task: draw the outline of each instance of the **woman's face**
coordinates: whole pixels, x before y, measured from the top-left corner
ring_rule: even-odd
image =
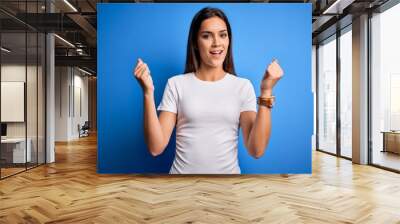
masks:
[[[200,54],[201,62],[201,66],[214,67],[222,67],[228,50],[230,40],[228,34],[227,27],[225,23],[221,18],[217,17],[212,17],[203,21],[200,28],[198,35],[197,42],[198,49]]]

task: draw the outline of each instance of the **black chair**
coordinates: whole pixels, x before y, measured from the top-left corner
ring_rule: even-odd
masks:
[[[89,134],[90,124],[89,126],[89,121],[85,121],[84,125],[80,127],[80,125],[78,124],[79,138],[83,137],[87,137]]]

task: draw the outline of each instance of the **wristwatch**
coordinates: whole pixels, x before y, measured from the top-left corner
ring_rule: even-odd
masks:
[[[265,106],[271,109],[273,107],[275,100],[275,96],[270,96],[272,97],[257,97],[257,103],[258,105]]]

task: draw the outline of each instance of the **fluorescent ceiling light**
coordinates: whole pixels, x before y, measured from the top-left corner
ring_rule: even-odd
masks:
[[[334,7],[338,7],[337,6],[340,1],[341,0],[337,0],[325,10],[324,11],[322,14],[326,14],[329,13],[334,9],[336,8]]]
[[[82,72],[91,76],[92,74],[87,71],[82,69],[78,67],[77,66],[78,70],[80,70]]]
[[[337,0],[325,10],[324,11],[322,14],[342,14],[344,9],[346,8],[356,0]]]
[[[64,1],[73,11],[78,12],[78,10],[69,2],[67,1],[69,0],[64,0]]]
[[[74,45],[65,39],[60,36],[56,34],[54,34],[56,37],[68,45],[74,48],[75,48],[75,45]]]
[[[1,46],[1,51],[3,51],[7,53],[10,53],[12,51],[6,48],[2,47]]]

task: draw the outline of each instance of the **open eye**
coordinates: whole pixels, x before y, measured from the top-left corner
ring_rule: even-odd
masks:
[[[207,39],[211,36],[208,34],[203,34],[202,33],[201,38],[206,39]]]
[[[227,33],[221,33],[220,36],[222,38],[226,38],[228,36]]]

